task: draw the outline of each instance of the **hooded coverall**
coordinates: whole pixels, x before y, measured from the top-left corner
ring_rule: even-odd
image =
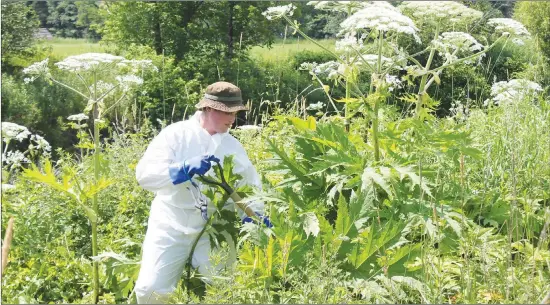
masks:
[[[138,303],[166,303],[181,277],[193,242],[206,224],[195,204],[194,198],[188,188],[192,187],[189,181],[177,185],[173,184],[169,174],[169,164],[183,161],[192,157],[212,154],[222,160],[228,155],[234,155],[234,173],[243,176],[236,187],[247,184],[261,189],[260,177],[239,141],[228,133],[210,135],[200,124],[201,111],[197,111],[190,119],[172,124],[163,129],[152,141],[136,168],[136,179],[142,187],[155,193],[150,212],[147,231],[143,245],[141,266],[135,289]],[[210,243],[207,236],[203,236],[196,246],[192,260],[193,267],[197,268],[206,280],[216,272],[209,259]],[[263,202],[254,202],[249,205],[257,213],[263,213]],[[239,211],[242,219],[246,216],[243,211]],[[200,184],[198,179],[193,180]]]

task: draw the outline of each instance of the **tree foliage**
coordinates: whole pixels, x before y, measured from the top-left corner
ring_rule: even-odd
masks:
[[[523,1],[517,3],[514,12],[514,16],[525,25],[532,35],[536,36],[541,49],[546,57],[550,59],[550,2],[540,1]]]
[[[1,32],[2,40],[1,44],[2,54],[1,60],[4,65],[10,57],[20,55],[28,52],[33,43],[33,36],[39,24],[37,17],[32,8],[22,3],[10,3],[8,4],[2,4],[1,17]]]
[[[270,4],[266,2],[238,2],[225,1],[208,3],[202,2],[115,2],[109,3],[102,9],[102,13],[106,20],[102,32],[105,41],[122,45],[132,43],[150,46],[159,54],[173,55],[179,62],[192,52],[201,52],[205,51],[214,52],[214,56],[231,58],[238,51],[244,51],[255,45],[268,45],[272,43],[274,38],[267,21],[260,13]]]

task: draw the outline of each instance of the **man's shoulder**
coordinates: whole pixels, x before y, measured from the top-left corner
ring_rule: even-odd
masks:
[[[227,145],[237,150],[243,150],[244,152],[244,148],[241,142],[231,134],[227,133],[228,134],[224,137],[225,145]]]

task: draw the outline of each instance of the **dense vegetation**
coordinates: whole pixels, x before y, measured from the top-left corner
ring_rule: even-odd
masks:
[[[2,4],[2,230],[13,215],[16,229],[2,280],[2,303],[111,303],[136,302],[132,292],[139,268],[141,250],[152,194],[139,187],[134,177],[136,164],[153,136],[163,127],[190,115],[206,84],[222,79],[239,85],[252,110],[240,118],[231,133],[240,139],[263,178],[263,191],[239,190],[251,199],[264,200],[273,229],[238,222],[234,216],[222,211],[214,214],[208,231],[222,248],[213,259],[239,258],[203,292],[193,271],[189,280],[183,275],[174,303],[539,303],[550,290],[550,111],[547,35],[550,12],[545,3],[521,2],[514,6],[480,1],[419,3],[315,2],[274,7],[268,2],[218,2],[207,8],[199,2],[46,2]],[[87,42],[102,54],[67,48],[71,41],[62,37],[102,40],[100,44]],[[51,42],[37,42],[32,36],[37,26],[50,28],[58,38]],[[213,190],[205,194],[219,207],[225,198]],[[230,159],[224,168],[230,173]]]

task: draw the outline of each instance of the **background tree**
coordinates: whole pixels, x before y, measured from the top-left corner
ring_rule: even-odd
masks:
[[[29,6],[23,3],[11,3],[7,4],[2,4],[1,17],[1,40],[2,56],[1,54],[2,68],[3,72],[10,69],[10,66],[14,64],[12,61],[10,64],[10,59],[14,59],[15,57],[30,53],[33,42],[33,36],[39,25],[38,19],[33,9]]]
[[[536,37],[542,51],[549,60],[550,58],[550,2],[540,1],[517,2],[514,13],[514,17],[525,25],[532,35]]]

